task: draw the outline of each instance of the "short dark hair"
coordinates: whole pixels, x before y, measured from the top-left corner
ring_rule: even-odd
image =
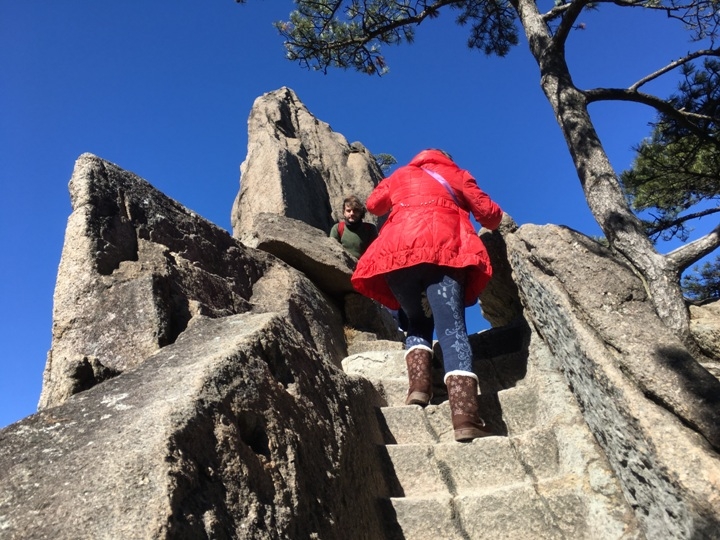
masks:
[[[438,151],[451,160],[453,160],[454,161],[452,157],[447,151],[437,148],[432,148],[428,150],[431,150]]]
[[[350,195],[345,198],[343,202],[343,210],[344,212],[346,205],[352,209],[360,210],[361,218],[364,218],[366,213],[366,208],[359,198],[355,195]]]

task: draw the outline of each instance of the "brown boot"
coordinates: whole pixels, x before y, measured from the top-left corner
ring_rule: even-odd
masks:
[[[461,442],[471,441],[472,439],[493,435],[485,429],[485,423],[479,415],[477,395],[478,384],[476,375],[470,372],[460,371],[453,371],[445,375],[445,381],[448,391],[455,440]]]
[[[428,404],[432,396],[432,387],[431,368],[432,350],[428,347],[421,345],[417,345],[408,350],[405,355],[409,382],[409,387],[405,405],[411,405],[416,404],[424,407]]]

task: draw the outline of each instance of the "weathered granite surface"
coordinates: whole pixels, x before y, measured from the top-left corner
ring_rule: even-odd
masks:
[[[244,236],[243,244],[272,254],[303,273],[309,278],[324,292],[330,295],[343,295],[354,291],[350,280],[356,261],[336,240],[329,237],[326,232],[311,226],[304,222],[281,215],[268,213],[260,213],[255,216],[256,229],[250,234]]]
[[[251,141],[233,214],[233,237],[162,194],[140,178],[88,153],[78,159],[70,186],[73,205],[56,286],[52,345],[45,374],[40,412],[0,432],[0,538],[368,538],[474,537],[715,539],[720,528],[720,384],[660,323],[638,278],[592,239],[560,226],[517,225],[506,215],[498,232],[481,231],[496,272],[481,298],[483,313],[496,328],[471,337],[481,392],[479,403],[495,437],[465,446],[453,443],[442,381],[442,351],[436,348],[433,403],[425,410],[402,406],[406,385],[400,340],[389,312],[347,288],[353,261],[325,236],[347,192],[367,193],[378,180],[371,155],[314,118],[288,88],[259,97],[250,116]],[[714,356],[720,320],[710,307],[693,313],[692,328],[705,351]],[[354,364],[360,372],[348,378],[339,367]],[[474,483],[475,477],[491,480],[492,486]]]
[[[231,217],[233,236],[243,240],[261,227],[253,222],[259,213],[269,213],[281,215],[304,222],[327,233],[334,223],[342,219],[342,202],[349,194],[354,194],[364,201],[377,183],[382,179],[382,172],[369,151],[360,142],[349,144],[343,135],[333,131],[330,125],[312,115],[293,90],[284,87],[258,97],[253,105],[248,122],[248,154],[241,166],[240,189],[232,208]],[[367,220],[375,223],[375,218],[368,214]]]
[[[714,300],[700,305],[689,305],[690,317],[690,330],[694,339],[700,348],[709,358],[702,360],[702,365],[717,378],[720,378],[720,300]]]
[[[634,508],[648,538],[712,538],[720,528],[720,382],[698,364],[659,321],[639,279],[604,248],[589,238],[564,227],[524,225],[506,238],[508,253],[527,317],[556,359],[580,405],[585,419],[619,478],[627,499]]]
[[[170,199],[139,177],[91,154],[83,154],[77,161],[70,184],[73,212],[69,218],[54,297],[52,348],[48,355],[40,401],[41,408],[59,404],[73,394],[140,363],[152,353],[174,341],[196,316],[220,317],[251,311],[280,311],[309,338],[311,344],[338,364],[347,351],[342,336],[342,308],[324,295],[302,274],[267,253],[246,247],[223,230]]]
[[[388,494],[375,447],[381,440],[372,406],[376,394],[364,380],[347,378],[338,368],[306,344],[306,338],[287,324],[287,318],[274,314],[245,313],[217,319],[195,318],[176,342],[161,349],[134,368],[0,431],[0,537],[10,540],[51,538],[55,540],[194,538],[351,538],[345,531],[363,531],[367,538],[381,538],[382,531],[377,498]]]

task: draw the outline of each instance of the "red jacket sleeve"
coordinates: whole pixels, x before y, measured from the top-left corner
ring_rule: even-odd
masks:
[[[377,216],[381,216],[384,215],[391,210],[392,205],[389,190],[389,180],[393,175],[380,182],[371,193],[366,202],[366,206],[368,211]]]
[[[495,230],[499,225],[502,219],[503,212],[499,205],[493,201],[486,193],[479,188],[475,179],[467,171],[463,171],[463,196],[470,206],[470,210],[477,221],[485,228],[491,230]]]

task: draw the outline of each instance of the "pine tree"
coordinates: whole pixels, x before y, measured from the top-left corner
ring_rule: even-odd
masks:
[[[720,257],[716,257],[713,262],[706,262],[702,266],[694,268],[694,273],[690,273],[682,278],[683,291],[688,298],[696,303],[700,303],[709,300],[720,299]]]
[[[632,167],[621,174],[621,183],[634,210],[646,214],[646,228],[650,238],[668,240],[676,237],[686,242],[692,232],[687,223],[720,211],[717,201],[720,197],[720,144],[717,138],[718,127],[716,121],[720,107],[720,62],[708,58],[700,69],[691,64],[683,66],[683,79],[676,94],[667,100],[676,108],[695,114],[700,120],[697,124],[689,127],[679,122],[672,117],[661,113],[653,126],[651,137],[636,147],[637,154]]]

